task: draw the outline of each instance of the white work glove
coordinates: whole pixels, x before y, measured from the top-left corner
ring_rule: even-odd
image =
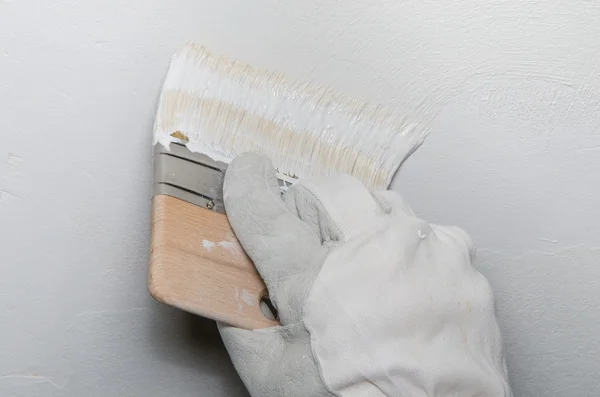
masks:
[[[259,155],[247,153],[235,158],[225,174],[224,203],[233,230],[265,281],[272,301],[278,310],[281,326],[253,331],[239,329],[220,324],[220,332],[237,371],[253,397],[316,396],[366,397],[377,396],[412,397],[482,397],[511,396],[503,355],[501,337],[495,316],[493,295],[487,280],[472,265],[474,251],[468,235],[458,228],[430,224],[416,217],[398,194],[388,191],[372,194],[357,179],[347,176],[300,180],[282,196],[270,160]]]

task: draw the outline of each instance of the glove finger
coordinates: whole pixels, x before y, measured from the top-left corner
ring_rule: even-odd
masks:
[[[280,287],[291,277],[303,273],[307,267],[314,267],[314,263],[321,263],[326,253],[318,236],[298,218],[288,211],[281,198],[275,171],[269,159],[261,155],[253,153],[245,153],[235,158],[228,167],[224,182],[224,202],[230,224],[241,244],[254,263],[267,286],[271,300],[279,312],[280,319],[283,325],[289,320],[288,314],[294,309],[283,301],[289,300],[288,288],[280,295]]]

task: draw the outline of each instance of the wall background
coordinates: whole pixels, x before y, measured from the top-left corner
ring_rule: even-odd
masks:
[[[0,392],[8,396],[245,396],[210,323],[155,304],[147,295],[146,280],[150,202],[150,145],[154,108],[170,55],[188,38],[199,40],[215,50],[240,57],[259,66],[277,69],[296,77],[329,84],[345,92],[416,114],[432,126],[432,133],[422,148],[406,163],[393,184],[422,217],[433,222],[459,224],[469,232],[479,247],[479,265],[495,287],[515,396],[583,396],[599,394],[600,336],[600,101],[600,4],[586,0],[508,1],[359,0],[283,2],[274,0],[172,1],[142,0],[74,1],[0,0]]]

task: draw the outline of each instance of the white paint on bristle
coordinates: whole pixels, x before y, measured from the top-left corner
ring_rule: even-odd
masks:
[[[165,146],[180,139],[172,136],[176,131],[187,137],[187,147],[192,151],[207,155],[215,160],[229,163],[237,154],[248,151],[260,152],[271,158],[281,177],[286,176],[286,182],[293,182],[293,177],[320,176],[338,173],[346,173],[357,177],[373,190],[386,189],[400,164],[421,144],[427,133],[426,127],[382,107],[351,98],[316,84],[291,81],[280,74],[255,69],[236,60],[214,54],[203,47],[192,43],[174,55],[163,86],[154,129],[154,144],[160,143]]]

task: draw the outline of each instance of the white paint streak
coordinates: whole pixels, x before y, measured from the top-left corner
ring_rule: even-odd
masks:
[[[254,294],[250,291],[246,289],[242,289],[241,292],[240,296],[241,300],[247,305],[250,306],[256,306],[256,305],[258,301],[256,295]]]
[[[207,240],[203,240],[202,243],[203,247],[207,250],[210,251],[214,248],[216,244],[214,242]]]
[[[240,299],[240,292],[238,287],[235,287],[235,301],[237,302],[237,306],[238,312],[242,312],[243,311],[243,307],[241,302]]]
[[[555,239],[545,238],[541,237],[540,240],[541,241],[547,242],[555,244],[559,242],[559,241]]]
[[[51,378],[43,375],[33,374],[9,374],[0,376],[0,380],[5,379],[15,379],[27,381],[29,383],[47,383],[60,390],[64,390],[64,388],[60,386]]]
[[[20,198],[17,195],[9,191],[8,189],[3,188],[1,189],[0,190],[0,198],[4,197],[9,196],[16,199],[16,198]]]
[[[9,152],[8,155],[6,162],[11,165],[13,165],[15,166],[21,163],[22,163],[23,159],[19,155],[12,153]]]
[[[22,163],[23,161],[22,157],[14,153],[8,152],[5,162],[8,166],[8,172],[0,181],[0,208],[4,207],[6,203],[10,200],[12,201],[20,198],[20,194],[16,193],[17,189],[15,186],[16,182],[21,174]]]
[[[247,306],[253,307],[258,304],[258,300],[255,294],[254,294],[249,290],[242,287],[241,292],[238,287],[235,287],[235,299],[237,302],[239,312],[243,311],[243,307],[242,302]]]
[[[229,251],[234,250],[235,245],[233,242],[227,241],[221,241],[217,244],[220,246]]]

